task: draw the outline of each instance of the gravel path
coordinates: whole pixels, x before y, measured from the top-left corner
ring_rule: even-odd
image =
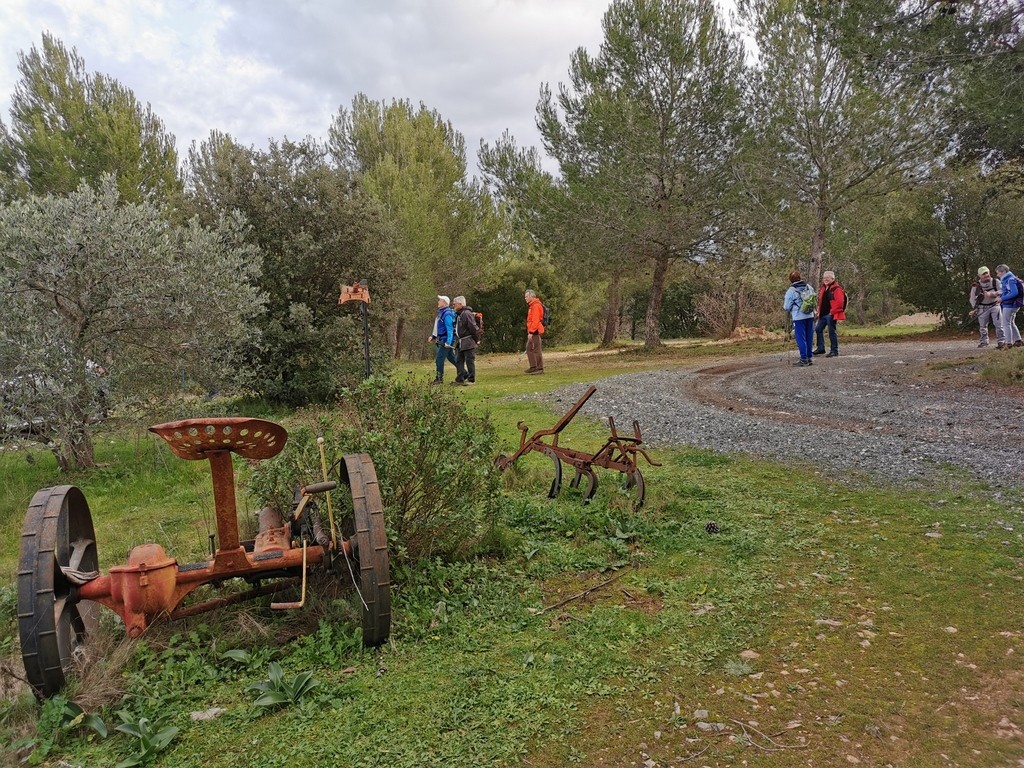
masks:
[[[744,452],[777,460],[813,462],[839,479],[868,478],[900,485],[917,486],[941,478],[944,484],[969,477],[995,484],[1024,488],[1024,459],[1020,451],[1024,430],[1024,393],[986,385],[977,374],[987,356],[1019,353],[976,348],[970,340],[953,341],[843,344],[839,358],[816,358],[812,368],[793,367],[795,352],[708,361],[672,369],[625,375],[595,381],[598,390],[583,409],[590,416],[613,416],[620,429],[638,419],[646,442],[653,446],[689,445],[724,452]],[[547,396],[565,410],[587,389],[582,385],[558,389]]]

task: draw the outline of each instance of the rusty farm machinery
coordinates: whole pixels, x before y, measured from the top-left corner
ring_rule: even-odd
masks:
[[[391,623],[389,561],[382,505],[374,464],[367,454],[344,455],[329,471],[320,441],[323,481],[297,488],[292,509],[283,513],[268,507],[259,512],[259,532],[252,541],[240,541],[232,453],[250,461],[272,458],[284,448],[288,432],[278,424],[259,419],[235,417],[185,420],[150,427],[178,458],[210,462],[217,532],[216,545],[207,560],[181,564],[156,543],[136,545],[125,563],[100,574],[96,539],[89,506],[81,489],[67,485],[43,488],[31,499],[22,533],[17,577],[19,634],[27,679],[40,697],[59,693],[78,655],[84,652],[88,619],[100,604],[119,614],[130,637],[140,637],[154,621],[186,617],[287,589],[300,589],[299,601],[271,602],[273,609],[299,608],[305,603],[309,568],[320,567],[353,584],[361,606],[362,639],[365,646],[379,646],[388,639]],[[233,580],[246,582],[249,588],[186,604],[186,598],[204,584],[220,585]],[[342,519],[335,519],[330,493],[343,484],[351,493],[351,507]],[[315,498],[326,500],[326,515]]]
[[[638,422],[633,420],[633,437],[619,435],[612,417],[607,417],[611,435],[595,454],[560,446],[558,437],[598,389],[591,385],[584,394],[561,418],[553,428],[538,431],[528,437],[528,427],[520,421],[517,426],[521,433],[519,449],[510,456],[502,455],[497,458],[496,465],[501,470],[507,469],[521,457],[531,452],[538,452],[548,457],[553,462],[554,474],[548,494],[549,498],[558,497],[562,487],[563,463],[568,464],[576,471],[569,487],[580,488],[584,502],[590,502],[597,490],[598,482],[594,467],[600,467],[621,473],[624,479],[623,488],[635,494],[634,508],[638,509],[643,506],[646,496],[646,484],[638,465],[638,456],[642,456],[651,466],[660,466],[641,446],[643,442]]]

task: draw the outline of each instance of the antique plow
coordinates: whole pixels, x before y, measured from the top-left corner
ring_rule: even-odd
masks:
[[[646,488],[643,476],[638,466],[638,454],[653,466],[660,466],[641,446],[643,442],[638,421],[633,421],[633,437],[625,437],[618,434],[613,418],[609,416],[608,421],[611,435],[599,451],[593,454],[560,446],[558,442],[560,434],[598,389],[592,385],[581,398],[571,407],[551,429],[538,431],[528,438],[528,427],[520,421],[517,426],[521,433],[520,447],[516,453],[510,456],[500,455],[495,462],[499,469],[504,470],[521,457],[535,450],[551,459],[554,466],[554,476],[548,494],[549,499],[557,497],[562,488],[562,462],[567,463],[575,469],[575,475],[569,486],[578,489],[585,480],[582,491],[584,500],[589,502],[595,494],[598,486],[597,476],[593,470],[595,466],[620,472],[624,477],[623,487],[634,492],[637,497],[633,507],[638,510],[645,502]]]
[[[154,621],[195,615],[240,601],[300,587],[300,600],[270,603],[273,609],[299,608],[305,603],[308,570],[319,565],[352,582],[362,605],[363,645],[376,646],[386,642],[390,631],[390,595],[389,562],[382,506],[374,465],[367,454],[347,455],[337,462],[338,480],[331,480],[320,440],[323,481],[298,488],[291,510],[284,514],[268,507],[259,512],[259,534],[251,541],[240,541],[231,453],[251,461],[270,458],[282,451],[288,436],[284,428],[270,421],[240,417],[185,420],[150,427],[182,459],[210,461],[217,530],[216,546],[209,560],[181,565],[157,543],[140,544],[131,551],[127,563],[99,573],[96,541],[89,507],[81,490],[73,486],[46,487],[35,494],[28,509],[21,538],[18,577],[18,621],[23,660],[28,680],[40,697],[58,694],[86,640],[86,620],[100,603],[120,615],[129,637],[140,637]],[[348,486],[352,501],[351,520],[335,520],[329,494],[326,517],[313,498],[336,489],[340,483]],[[183,606],[186,597],[203,584],[219,585],[233,579],[244,580],[251,588]]]

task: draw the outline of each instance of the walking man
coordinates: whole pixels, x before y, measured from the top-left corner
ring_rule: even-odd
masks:
[[[980,336],[978,347],[987,347],[989,343],[988,325],[990,321],[995,328],[997,349],[1005,348],[1003,327],[1000,310],[1000,282],[998,278],[992,278],[988,266],[983,266],[978,269],[978,279],[972,285],[969,297],[969,302],[979,322]]]
[[[455,381],[456,385],[465,386],[475,384],[475,351],[481,338],[474,311],[471,307],[466,306],[466,300],[464,296],[457,296],[451,301],[456,317],[455,329],[456,343],[456,365],[457,373]]]
[[[526,374],[544,374],[542,350],[542,336],[544,332],[543,317],[544,309],[541,301],[532,290],[525,290],[524,298],[528,306],[526,321],[527,333],[526,352],[529,364]]]
[[[428,338],[428,342],[433,342],[436,346],[435,360],[436,374],[433,385],[443,384],[444,364],[446,360],[454,366],[456,365],[456,356],[454,346],[454,327],[455,315],[449,305],[450,301],[449,297],[444,295],[437,295],[437,314],[431,334]]]

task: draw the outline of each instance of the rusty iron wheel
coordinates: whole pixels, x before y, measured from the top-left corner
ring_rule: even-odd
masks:
[[[64,686],[77,654],[83,650],[86,636],[85,603],[78,604],[75,585],[98,576],[98,556],[90,510],[82,491],[73,485],[39,489],[28,507],[20,544],[18,582],[18,626],[23,660],[28,680],[39,697],[49,697],[59,693]]]
[[[597,475],[591,470],[583,470],[577,469],[574,477],[570,484],[570,488],[579,488],[581,480],[586,476],[587,482],[581,493],[583,501],[588,504],[596,493],[598,485]]]
[[[555,498],[559,495],[562,485],[562,464],[560,459],[556,452],[549,447],[545,447],[540,451],[550,458],[553,464],[554,470],[554,476],[551,485],[549,489],[548,498]]]
[[[368,454],[351,454],[342,457],[342,479],[350,488],[353,504],[353,524],[354,564],[358,596],[362,603],[363,646],[376,647],[386,642],[390,634],[391,618],[390,568],[383,508],[375,468]]]

